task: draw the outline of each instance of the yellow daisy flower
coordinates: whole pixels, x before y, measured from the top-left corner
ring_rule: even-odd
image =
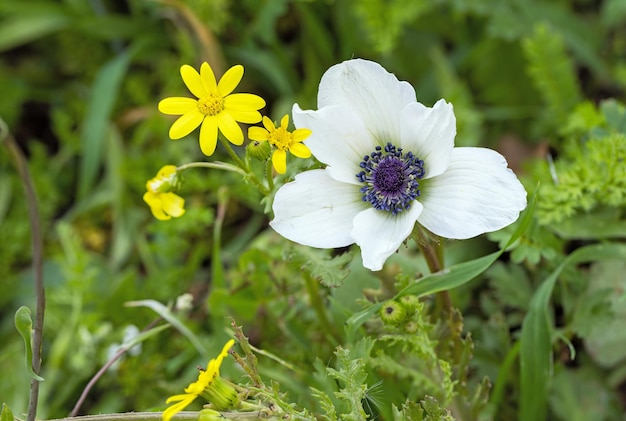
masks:
[[[163,421],[170,421],[175,414],[181,411],[194,401],[199,396],[205,397],[217,409],[226,409],[233,408],[240,401],[234,388],[224,380],[219,377],[219,370],[222,362],[235,342],[232,338],[227,342],[218,356],[210,361],[206,370],[199,372],[198,380],[188,385],[184,394],[173,395],[166,400],[166,403],[177,402],[166,409],[163,413]]]
[[[242,129],[237,123],[256,123],[261,121],[261,115],[258,110],[265,106],[265,101],[260,97],[254,94],[242,93],[232,93],[243,77],[244,69],[242,65],[236,65],[230,68],[217,83],[213,71],[207,62],[201,64],[200,74],[192,67],[188,65],[183,65],[180,70],[183,81],[189,90],[197,99],[182,97],[171,97],[161,100],[158,105],[159,112],[170,115],[182,115],[172,125],[169,131],[169,137],[174,140],[184,137],[200,126],[200,146],[203,153],[208,156],[213,154],[217,145],[218,129],[232,144],[241,145],[244,140]]]
[[[265,128],[261,127],[250,127],[248,131],[248,136],[251,140],[262,141],[267,141],[276,148],[272,155],[272,162],[275,169],[278,173],[283,174],[286,172],[286,154],[287,150],[297,157],[302,158],[307,158],[311,156],[311,152],[308,147],[301,142],[311,135],[311,130],[303,128],[297,129],[292,132],[287,131],[290,116],[286,115],[281,119],[281,126],[275,127],[274,123],[268,117],[264,116],[262,121]]]
[[[173,217],[181,217],[184,213],[184,199],[169,190],[177,188],[180,182],[177,172],[177,167],[173,165],[166,165],[159,170],[156,177],[150,180],[146,184],[147,192],[143,195],[143,199],[149,206],[153,215],[160,220],[167,220]]]

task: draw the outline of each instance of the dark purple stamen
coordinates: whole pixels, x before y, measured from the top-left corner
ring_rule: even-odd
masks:
[[[396,147],[389,142],[385,147],[377,146],[375,152],[365,156],[359,167],[364,169],[356,175],[357,179],[365,185],[361,188],[362,200],[370,202],[375,209],[391,212],[394,215],[410,208],[412,202],[420,195],[419,184],[418,180],[424,176],[424,162],[416,157],[410,152],[403,154],[402,149]]]

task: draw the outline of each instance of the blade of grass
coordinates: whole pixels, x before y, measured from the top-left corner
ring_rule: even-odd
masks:
[[[549,313],[549,302],[555,284],[560,274],[568,265],[579,264],[585,262],[610,259],[626,259],[626,244],[596,244],[579,248],[569,255],[542,284],[535,293],[531,301],[529,310],[522,325],[520,359],[520,367],[521,371],[519,417],[520,421],[532,421],[546,419],[547,407],[547,395],[552,366],[552,332],[551,319]]]
[[[83,154],[82,156],[79,176],[78,193],[79,198],[83,199],[92,187],[101,164],[106,132],[115,101],[123,78],[127,70],[134,50],[128,49],[103,66],[96,77],[92,88],[85,119],[82,126],[81,139],[82,145],[81,150]]]
[[[209,354],[206,348],[202,344],[193,332],[188,329],[168,308],[158,301],[152,300],[141,300],[139,301],[134,301],[126,302],[125,305],[129,307],[146,307],[151,309],[169,323],[189,340],[203,358],[208,359]]]

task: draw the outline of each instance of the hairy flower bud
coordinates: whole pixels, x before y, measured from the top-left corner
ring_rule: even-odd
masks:
[[[386,302],[383,306],[380,311],[380,315],[383,322],[387,325],[398,325],[402,323],[405,319],[407,314],[405,308],[400,304],[397,301],[391,300]]]

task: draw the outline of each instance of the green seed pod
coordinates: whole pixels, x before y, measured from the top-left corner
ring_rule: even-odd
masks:
[[[407,314],[405,308],[396,301],[392,300],[388,300],[383,306],[380,311],[380,316],[383,322],[388,325],[398,325],[402,323],[405,319]]]
[[[411,320],[404,325],[404,331],[407,333],[412,334],[417,332],[419,326],[418,325],[415,321]]]
[[[415,313],[418,309],[420,306],[420,301],[418,297],[413,295],[407,295],[400,298],[400,303],[404,308],[406,312],[410,315]]]
[[[268,141],[262,141],[252,140],[246,147],[246,153],[251,157],[260,161],[264,162],[268,160],[271,154],[271,147]]]

